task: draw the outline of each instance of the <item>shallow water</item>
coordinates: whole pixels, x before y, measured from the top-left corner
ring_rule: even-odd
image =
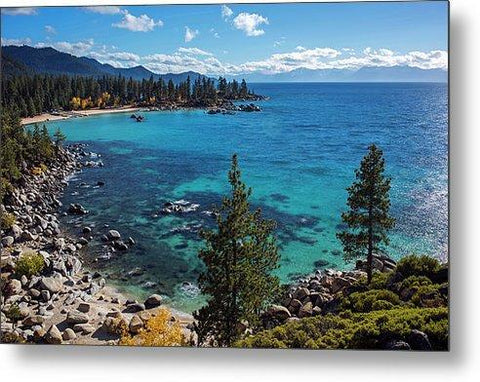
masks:
[[[335,233],[341,225],[340,214],[345,209],[346,187],[353,181],[353,173],[371,142],[376,143],[384,150],[388,173],[392,178],[392,214],[398,219],[388,251],[395,259],[409,253],[424,253],[441,258],[447,257],[448,229],[448,116],[446,84],[253,84],[256,93],[270,96],[271,100],[257,103],[264,109],[261,113],[238,113],[234,115],[207,115],[201,110],[145,113],[146,122],[136,123],[126,114],[113,114],[51,122],[47,125],[53,131],[58,125],[72,142],[89,143],[88,150],[100,154],[105,167],[84,170],[72,180],[64,196],[64,203],[79,202],[91,211],[82,224],[95,225],[94,232],[106,233],[105,224],[135,238],[138,244],[127,252],[91,265],[111,275],[113,283],[140,298],[155,291],[170,296],[172,306],[190,312],[202,303],[194,284],[202,267],[196,255],[201,244],[195,231],[170,232],[179,227],[211,226],[214,220],[203,212],[220,203],[222,195],[228,192],[227,175],[232,153],[238,153],[245,182],[253,188],[252,205],[262,207],[265,216],[278,222],[277,234],[281,248],[281,265],[278,273],[284,283],[312,271],[317,266],[346,268]],[[184,199],[200,204],[198,211],[179,216],[156,216],[165,201]],[[92,261],[103,250],[100,242],[93,242],[88,255]],[[136,266],[145,268],[145,274],[121,280],[123,276]],[[156,287],[145,289],[142,285],[147,281],[158,283]],[[70,224],[73,233],[80,234],[80,229]],[[104,187],[94,187],[99,180],[106,182]]]

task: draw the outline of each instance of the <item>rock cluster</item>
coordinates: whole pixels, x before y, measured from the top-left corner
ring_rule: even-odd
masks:
[[[281,305],[272,305],[263,315],[263,320],[265,328],[270,328],[288,321],[296,320],[301,318],[319,315],[334,310],[338,301],[337,296],[348,291],[352,284],[361,277],[366,277],[365,267],[367,262],[362,261],[358,261],[356,265],[356,269],[351,271],[341,271],[329,269],[323,270],[318,270],[313,274],[301,280],[290,288],[286,298]],[[373,259],[373,268],[378,271],[385,272],[393,270],[396,265],[395,261],[382,254],[374,254]]]
[[[80,159],[86,155],[83,145],[75,145],[65,149],[61,149],[56,160],[40,174],[32,175],[25,169],[18,186],[5,197],[5,205],[1,205],[1,212],[13,215],[15,219],[14,225],[1,231],[1,266],[2,288],[0,321],[2,334],[22,341],[52,344],[70,343],[89,344],[100,344],[111,343],[119,338],[104,333],[104,321],[111,314],[119,315],[130,324],[132,334],[138,331],[142,327],[131,311],[138,315],[152,308],[151,315],[162,302],[161,296],[152,295],[143,303],[134,302],[127,304],[125,297],[106,285],[105,280],[101,275],[83,270],[78,255],[79,251],[88,244],[92,237],[91,227],[82,227],[83,238],[77,239],[71,237],[62,232],[58,218],[58,210],[62,205],[58,199],[66,185],[71,174],[82,168]],[[16,262],[27,253],[40,255],[43,259],[44,266],[40,273],[32,276],[16,274]],[[131,237],[123,241],[119,232],[111,229],[106,236],[108,244],[120,250],[136,243]],[[83,214],[86,210],[80,205],[74,205],[66,210],[73,214]]]
[[[358,270],[352,271],[340,271],[329,269],[317,271],[312,275],[291,286],[287,295],[281,305],[272,305],[263,315],[264,328],[271,328],[280,324],[306,317],[319,315],[326,310],[330,309],[329,305],[334,301],[337,294],[341,293],[366,273]]]

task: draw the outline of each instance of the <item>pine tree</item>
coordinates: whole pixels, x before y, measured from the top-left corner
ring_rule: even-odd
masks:
[[[242,334],[242,324],[247,323],[252,329],[259,325],[259,316],[272,300],[279,287],[278,278],[271,273],[278,267],[279,256],[276,241],[272,234],[276,222],[261,219],[261,210],[251,212],[248,200],[252,191],[241,180],[241,174],[238,164],[237,156],[233,154],[231,170],[229,172],[229,182],[231,186],[231,196],[224,198],[216,220],[219,229],[212,231],[203,231],[201,235],[206,240],[206,248],[199,251],[199,256],[205,264],[206,270],[199,278],[199,285],[202,293],[209,297],[208,304],[195,313],[197,334],[199,344],[215,344],[219,346],[231,346]]]
[[[367,267],[368,283],[371,283],[373,252],[381,250],[381,245],[388,245],[389,240],[386,232],[394,226],[395,220],[389,215],[390,203],[389,193],[390,187],[390,178],[384,176],[385,164],[382,151],[372,144],[367,155],[362,160],[359,169],[355,170],[356,181],[347,189],[348,195],[347,204],[350,211],[342,213],[342,219],[348,228],[336,235],[343,244],[345,261],[349,261],[355,258],[367,256]]]
[[[66,137],[60,129],[58,127],[54,134],[54,139],[56,150],[56,152],[58,152],[63,143],[66,139]]]

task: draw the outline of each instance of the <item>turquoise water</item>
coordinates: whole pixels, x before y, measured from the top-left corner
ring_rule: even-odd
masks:
[[[390,254],[397,258],[409,253],[424,253],[444,259],[447,255],[448,231],[448,129],[447,84],[253,84],[255,92],[272,97],[269,101],[258,102],[263,109],[262,113],[238,113],[234,115],[207,115],[202,111],[148,112],[144,123],[136,123],[126,114],[112,114],[48,123],[52,130],[59,126],[71,142],[89,143],[87,150],[100,154],[105,167],[85,170],[73,179],[64,197],[64,203],[79,202],[92,212],[81,223],[95,225],[96,238],[112,227],[136,239],[137,245],[127,252],[114,255],[110,260],[94,262],[91,266],[109,274],[112,282],[140,298],[156,291],[171,298],[171,306],[190,312],[204,301],[196,292],[194,283],[202,267],[196,255],[201,245],[196,232],[172,231],[179,227],[212,226],[213,219],[202,212],[210,210],[228,192],[227,175],[232,153],[238,153],[244,179],[253,189],[252,205],[262,207],[265,216],[278,222],[277,234],[281,248],[281,266],[278,273],[284,283],[310,272],[317,266],[346,268],[335,233],[341,225],[340,214],[345,209],[346,187],[353,181],[353,173],[371,142],[376,143],[384,150],[388,173],[392,178],[392,213],[398,221],[391,237]],[[198,211],[180,216],[156,216],[165,201],[184,199],[200,204]],[[92,260],[104,251],[101,241],[93,241],[86,257]],[[142,276],[126,277],[126,273],[137,266],[146,270]],[[73,233],[81,234],[70,216],[66,220]],[[158,284],[152,288],[142,287],[147,280]],[[93,187],[100,180],[106,182],[104,187]]]

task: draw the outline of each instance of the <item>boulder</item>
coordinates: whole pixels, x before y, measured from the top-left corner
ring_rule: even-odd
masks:
[[[66,328],[62,335],[63,340],[68,341],[76,339],[77,337],[75,333],[71,328]]]
[[[44,337],[47,343],[52,344],[61,344],[62,342],[62,335],[56,325],[52,325],[47,332]]]
[[[412,350],[416,350],[427,351],[432,350],[432,348],[429,340],[427,335],[423,332],[415,329],[413,329],[408,337],[407,341],[412,349]]]
[[[95,331],[95,328],[91,325],[87,323],[83,323],[85,324],[75,324],[73,327],[73,331],[76,332],[80,332],[83,334],[89,334]]]
[[[15,241],[13,236],[6,236],[2,238],[1,242],[2,246],[7,247],[13,245],[14,241]]]
[[[161,296],[157,294],[153,294],[147,298],[144,303],[146,308],[149,309],[154,308],[161,305],[163,300]]]
[[[83,215],[88,214],[88,210],[85,209],[81,204],[77,203],[70,204],[70,205],[67,213],[78,215]]]
[[[37,315],[35,316],[29,316],[25,318],[22,322],[23,325],[29,327],[36,325],[41,325],[43,324],[45,320],[43,316]]]
[[[42,279],[41,277],[39,284],[41,288],[41,289],[45,289],[52,293],[57,293],[63,290],[63,286],[62,279],[59,277],[43,277]]]
[[[67,315],[66,322],[70,324],[79,324],[88,323],[90,317],[86,314],[78,311],[69,311]]]
[[[140,303],[136,303],[128,305],[124,311],[126,313],[136,313],[142,311],[146,309],[145,305]]]
[[[112,241],[117,240],[119,240],[121,237],[120,233],[116,230],[109,230],[107,234],[107,238]]]
[[[306,304],[302,306],[299,310],[298,315],[299,318],[310,317],[312,314],[313,309],[313,305],[311,302],[307,302]]]
[[[88,313],[90,310],[90,304],[83,302],[81,302],[78,307],[77,310],[83,313]]]
[[[273,317],[281,321],[283,321],[291,317],[291,314],[289,310],[283,306],[279,305],[271,305],[268,309],[268,314]]]
[[[135,315],[134,315],[130,321],[129,326],[129,331],[134,334],[136,334],[142,329],[144,324],[142,320],[139,316]]]
[[[348,280],[342,277],[335,277],[333,281],[331,286],[331,290],[334,294],[341,290],[342,290],[347,287],[351,286],[351,282]]]
[[[302,306],[302,303],[297,299],[292,299],[288,308],[288,309],[291,313],[292,314],[296,314]]]
[[[307,288],[301,287],[296,290],[293,295],[293,298],[298,300],[302,300],[307,296],[311,293],[310,292]]]
[[[22,290],[22,282],[16,279],[11,279],[9,282],[9,286],[12,293],[12,295],[18,295]]]
[[[22,236],[22,230],[18,225],[14,224],[13,224],[10,229],[10,233],[16,241],[18,239]]]
[[[34,241],[38,239],[38,235],[36,234],[34,234],[29,231],[23,231],[21,237],[22,240],[25,241]]]
[[[103,324],[103,328],[106,332],[110,334],[119,335],[123,329],[121,328],[128,327],[127,323],[123,317],[108,317],[104,320]]]

